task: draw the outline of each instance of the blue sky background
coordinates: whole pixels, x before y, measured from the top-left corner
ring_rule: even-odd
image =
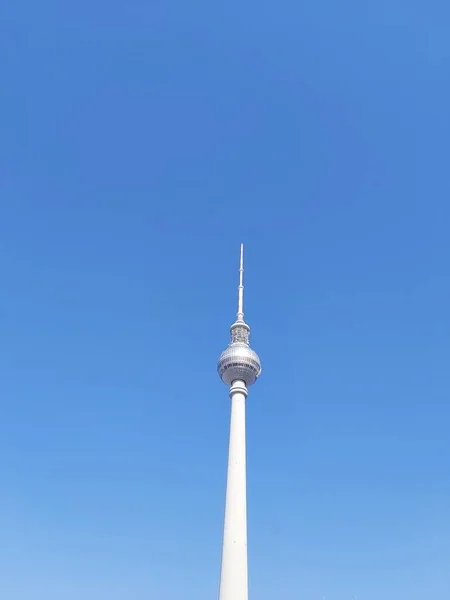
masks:
[[[11,600],[211,600],[218,592],[229,412],[228,392],[215,374],[217,356],[228,342],[228,328],[235,316],[239,242],[246,243],[246,316],[253,329],[252,341],[263,361],[264,373],[248,400],[250,598],[264,600],[433,600],[450,596],[449,281],[450,9],[444,1],[380,0],[376,2],[313,0],[299,2],[111,1],[4,0],[0,9],[2,70],[0,166],[1,385],[0,454],[0,597]]]

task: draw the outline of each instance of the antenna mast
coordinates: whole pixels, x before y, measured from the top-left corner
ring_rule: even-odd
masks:
[[[243,301],[243,294],[244,290],[243,281],[243,274],[244,270],[243,261],[243,251],[244,247],[241,243],[240,252],[240,264],[239,275],[240,273],[238,292],[238,305],[237,322],[244,322]]]

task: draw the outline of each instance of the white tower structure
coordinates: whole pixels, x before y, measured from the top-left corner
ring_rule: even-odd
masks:
[[[253,384],[261,373],[261,365],[258,355],[249,346],[250,327],[244,322],[243,301],[243,245],[241,245],[237,319],[230,329],[232,341],[221,355],[218,362],[218,373],[224,383],[230,386],[231,416],[226,498],[221,573],[219,600],[248,600],[247,534],[246,479],[246,450],[245,405],[249,386]]]

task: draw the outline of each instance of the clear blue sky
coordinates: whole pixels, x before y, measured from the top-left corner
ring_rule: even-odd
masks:
[[[229,412],[227,391],[214,370],[235,314],[239,242],[246,243],[246,314],[265,370],[248,400],[250,598],[260,600],[372,600],[433,600],[450,597],[449,280],[450,11],[445,1],[306,0],[299,2],[113,1],[5,0],[0,11],[2,35],[0,270],[1,279],[0,596],[6,600],[209,600],[216,597],[219,577]]]

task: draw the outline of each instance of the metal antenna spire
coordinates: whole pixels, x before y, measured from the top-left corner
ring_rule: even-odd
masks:
[[[241,244],[240,249],[240,267],[239,271],[240,275],[238,291],[238,305],[237,322],[244,322],[243,301],[243,294],[244,290],[243,281],[243,274],[244,270],[243,261],[243,254],[244,246],[245,245]]]

